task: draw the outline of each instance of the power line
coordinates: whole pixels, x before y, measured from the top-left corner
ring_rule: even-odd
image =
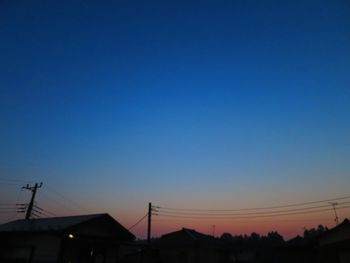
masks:
[[[61,201],[57,200],[56,198],[51,195],[50,195],[45,191],[40,192],[45,196],[52,201],[57,203],[58,204],[62,207],[63,207],[67,210],[73,212],[77,211],[71,207],[67,206],[66,204]]]
[[[145,219],[148,215],[148,213],[145,214],[145,215],[134,224],[130,227],[127,229],[129,230],[133,229],[135,227]]]
[[[46,210],[45,210],[41,212],[44,216],[49,217],[57,217],[57,215],[56,214]]]
[[[52,187],[48,185],[47,186],[48,190],[49,189],[62,199],[66,200],[66,202],[70,203],[72,205],[81,210],[83,210],[89,213],[91,213],[91,211],[90,211],[84,207],[80,204],[73,200],[67,197],[56,190]]]
[[[43,213],[51,214],[53,216],[57,216],[57,214],[56,214],[45,209],[44,209]]]
[[[43,211],[44,209],[36,205],[34,205],[34,208],[40,211]]]
[[[264,207],[248,208],[228,209],[199,209],[195,208],[191,209],[187,208],[175,208],[158,206],[154,206],[155,208],[160,209],[166,210],[183,211],[196,211],[201,212],[199,211],[208,212],[219,212],[240,211],[261,210],[272,209],[302,206],[313,204],[329,202],[333,201],[349,199],[350,195],[349,196],[345,196],[341,197],[322,200],[308,202],[298,203],[288,204],[277,206],[268,206]]]
[[[331,220],[328,218],[318,218],[320,217],[314,218],[294,219],[287,218],[281,219],[277,219],[274,217],[271,218],[273,219],[270,219],[274,221],[267,220],[264,220],[260,218],[252,218],[246,221],[242,221],[239,223],[244,223],[251,224],[251,222],[255,220],[261,224],[281,223],[296,222],[313,222],[318,221],[322,222]],[[173,220],[170,216],[169,218],[161,217],[163,218],[159,218],[153,219],[153,221],[160,222],[174,222],[174,218]],[[195,218],[194,219],[188,218],[187,218],[183,218],[183,221],[193,221],[195,222],[199,220]],[[178,222],[182,222],[181,219],[182,218],[177,218]],[[232,219],[228,219],[226,220],[230,220]],[[225,218],[224,218],[225,220],[227,219]],[[212,219],[207,219],[210,220]]]
[[[23,189],[21,187],[20,189],[17,196],[16,201],[16,205],[18,204],[21,198],[23,193]],[[14,213],[6,219],[6,221],[10,221],[15,219],[19,214],[19,212],[17,211]]]
[[[45,209],[38,206],[35,206],[36,211],[39,213],[49,217],[53,216],[57,216],[56,214],[49,211]]]
[[[333,210],[333,208],[329,208],[327,209],[321,209],[308,211],[296,212],[293,213],[275,214],[258,215],[254,216],[229,216],[221,217],[213,215],[214,216],[190,216],[174,215],[170,215],[163,212],[158,213],[158,216],[167,217],[179,218],[200,219],[224,219],[228,220],[232,219],[243,219],[258,218],[273,217],[282,216],[293,215],[306,214],[324,212]],[[350,205],[346,206],[344,206],[336,208],[339,210],[342,209],[350,208]]]
[[[35,213],[32,213],[32,219],[37,219],[41,218],[41,216]]]
[[[329,207],[329,203],[325,205],[315,206],[309,207],[305,207],[290,209],[283,210],[267,211],[256,212],[238,213],[228,213],[230,214],[224,213],[226,214],[214,212],[210,213],[200,212],[183,212],[165,211],[167,210],[161,211],[164,209],[159,208],[159,211],[162,213],[178,215],[184,215],[205,216],[214,216],[212,215],[219,216],[241,216],[252,215],[273,214],[277,214],[289,212],[303,211],[312,210],[320,208]],[[340,205],[349,204],[350,202],[350,201],[346,201],[348,202],[336,203]]]

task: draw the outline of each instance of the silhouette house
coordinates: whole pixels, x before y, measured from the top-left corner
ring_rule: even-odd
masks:
[[[4,263],[15,262],[37,263],[75,262],[79,263],[92,262],[100,263],[116,262],[118,255],[118,249],[123,242],[133,241],[136,237],[132,234],[108,214],[93,214],[89,215],[72,216],[22,220],[18,220],[0,225],[0,239],[1,245],[0,262]]]
[[[180,263],[214,262],[229,262],[230,253],[228,248],[225,243],[211,236],[203,234],[191,229],[182,228],[181,230],[169,233],[162,236],[154,245],[159,251],[159,256],[163,262]]]
[[[302,237],[298,236],[290,240],[280,247],[277,252],[277,256],[280,262],[290,263],[294,262],[307,263],[350,263],[350,223],[348,219],[345,219],[341,224],[319,235],[309,238]]]
[[[350,262],[350,221],[346,218],[342,223],[326,232],[318,238],[320,258],[320,262],[346,263]]]

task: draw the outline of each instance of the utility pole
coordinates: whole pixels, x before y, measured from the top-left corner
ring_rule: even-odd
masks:
[[[215,237],[215,231],[216,225],[215,224],[213,225],[212,226],[213,229],[212,236]]]
[[[151,237],[151,224],[152,208],[152,204],[153,203],[149,202],[148,207],[148,225],[147,238],[147,242],[150,247]]]
[[[32,211],[34,204],[35,197],[37,190],[37,189],[42,187],[42,181],[40,184],[36,183],[35,184],[35,185],[30,187],[28,183],[25,187],[22,187],[22,189],[30,190],[32,193],[31,199],[26,212],[25,219],[30,219],[31,215],[32,215]]]
[[[334,211],[335,217],[335,219],[334,219],[336,223],[336,225],[339,225],[339,219],[337,214],[336,207],[335,206],[339,204],[335,202],[332,203],[330,203],[332,206]]]

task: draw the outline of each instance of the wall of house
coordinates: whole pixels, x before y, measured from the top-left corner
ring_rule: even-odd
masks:
[[[236,254],[236,257],[238,261],[247,262],[255,262],[256,260],[256,251],[252,249],[245,249],[247,250],[243,250],[243,251]]]
[[[77,237],[73,239],[64,239],[63,244],[62,256],[63,262],[86,263],[86,262],[91,263],[116,263],[118,254],[118,246],[113,244],[109,244],[97,241],[92,238],[88,239],[81,239]]]
[[[202,262],[197,260],[198,256],[197,251],[194,249],[180,248],[174,248],[166,249],[168,248],[164,248],[160,249],[160,257],[162,261],[162,262],[175,263],[197,263]]]
[[[199,251],[199,262],[212,263],[220,263],[220,254],[214,249],[209,249],[201,248]]]
[[[162,262],[177,263],[220,263],[224,260],[228,261],[228,258],[222,256],[219,252],[214,249],[202,248],[167,248],[169,249],[162,248],[160,251],[160,255]]]
[[[14,262],[19,263],[27,263],[30,261],[32,252],[33,251],[32,247],[9,247],[5,246],[7,247],[1,247],[0,250],[0,262],[5,263],[10,263]]]
[[[350,261],[350,251],[341,251],[339,254],[340,263],[349,263]]]
[[[106,250],[106,261],[103,263],[116,263],[118,258],[118,248],[116,247],[108,247]],[[98,263],[97,261],[96,263]]]
[[[31,234],[33,235],[12,236],[8,238],[6,245],[7,249],[4,249],[1,256],[1,261],[6,262],[15,262],[38,263],[57,263],[57,261],[60,249],[60,238],[50,235],[39,235]]]
[[[91,224],[93,223],[89,224],[84,224],[74,228],[74,233],[78,235],[78,234],[88,236],[108,237],[113,237],[113,232],[111,232],[111,230],[109,226],[109,224],[102,224],[104,223],[98,224],[99,223]]]
[[[311,248],[296,248],[290,247],[288,248],[279,248],[281,249],[275,251],[275,256],[276,262],[291,263],[319,263],[323,261],[318,260],[318,258],[317,251]],[[331,263],[335,263],[337,262],[333,262]],[[327,262],[329,261],[324,261]]]

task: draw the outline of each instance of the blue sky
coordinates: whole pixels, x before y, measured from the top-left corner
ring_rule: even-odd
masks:
[[[2,124],[0,131],[0,173],[3,178],[49,182],[69,196],[83,203],[91,203],[91,210],[118,200],[111,212],[118,214],[118,210],[133,214],[151,200],[180,205],[227,205],[233,194],[239,199],[249,200],[244,205],[294,200],[327,197],[346,193],[349,187],[350,127],[350,64],[349,3],[345,1],[118,1],[111,2],[73,1],[3,1],[0,5],[0,92],[0,116]],[[4,191],[7,199],[14,199],[12,191]],[[96,196],[89,196],[90,190],[95,188]],[[253,192],[247,199],[247,191]]]

